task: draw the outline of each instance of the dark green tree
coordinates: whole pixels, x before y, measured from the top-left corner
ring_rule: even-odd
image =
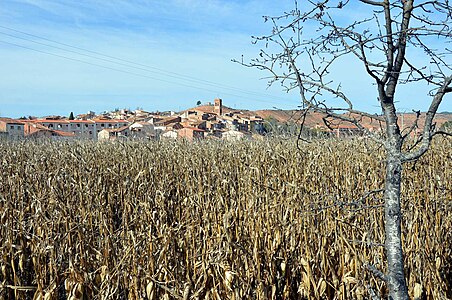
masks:
[[[74,120],[74,115],[72,111],[69,116],[69,120]]]

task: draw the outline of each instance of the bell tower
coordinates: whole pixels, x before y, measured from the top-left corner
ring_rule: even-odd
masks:
[[[222,115],[223,112],[222,107],[222,99],[218,98],[214,99],[214,113],[219,114],[217,115]]]

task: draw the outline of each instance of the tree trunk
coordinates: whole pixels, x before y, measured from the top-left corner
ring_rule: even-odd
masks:
[[[402,162],[398,154],[388,150],[386,172],[386,181],[384,199],[385,197],[385,247],[388,265],[387,274],[389,293],[389,300],[409,300],[408,293],[404,270],[404,263],[402,247],[401,230],[401,219],[402,219],[400,199],[401,192]]]

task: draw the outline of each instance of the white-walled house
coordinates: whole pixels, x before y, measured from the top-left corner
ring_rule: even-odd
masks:
[[[152,139],[156,137],[156,132],[153,124],[152,124],[148,122],[137,122],[129,126],[130,131],[131,133],[131,137],[136,138]]]
[[[128,127],[127,125],[120,128],[109,128],[101,130],[98,134],[98,140],[100,141],[104,140],[109,140],[126,139],[130,137],[131,137],[131,132],[129,126]]]
[[[178,138],[178,134],[177,131],[173,130],[171,130],[164,132],[161,136],[160,135],[161,139],[176,139]]]

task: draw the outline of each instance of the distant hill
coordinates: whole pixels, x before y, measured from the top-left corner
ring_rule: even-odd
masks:
[[[233,113],[235,114],[240,113],[246,116],[252,115],[256,115],[261,117],[265,120],[273,119],[274,120],[281,123],[300,123],[302,118],[302,110],[284,110],[276,109],[254,110],[236,109],[222,105],[223,113]],[[311,112],[305,117],[305,126],[311,128],[326,127],[323,120],[324,114]],[[406,128],[411,126],[415,121],[416,117],[416,113],[402,113],[398,115],[399,117],[399,126]],[[448,112],[442,112],[435,115],[435,120],[438,129],[443,124],[449,121],[452,121],[452,113]],[[207,113],[214,113],[214,106],[210,103],[208,103],[182,111],[182,112],[194,110],[201,111]],[[362,122],[367,128],[381,126],[374,120],[367,118],[363,118]],[[426,114],[422,112],[417,125],[422,126],[424,122]]]
[[[297,123],[301,121],[302,114],[300,110],[258,110],[253,112],[265,119],[271,118],[276,120],[282,123],[293,122]],[[306,126],[311,128],[324,126],[323,117],[325,115],[318,113],[309,113],[306,118],[305,123]],[[416,113],[403,113],[399,115],[399,125],[404,128],[411,126],[414,122],[416,118]],[[438,128],[443,124],[448,121],[452,121],[452,113],[447,112],[445,113],[440,113],[436,115],[434,120],[436,123]],[[421,126],[424,122],[426,114],[422,112],[418,122],[418,124]],[[363,121],[364,124],[370,125],[370,121],[367,117]]]

